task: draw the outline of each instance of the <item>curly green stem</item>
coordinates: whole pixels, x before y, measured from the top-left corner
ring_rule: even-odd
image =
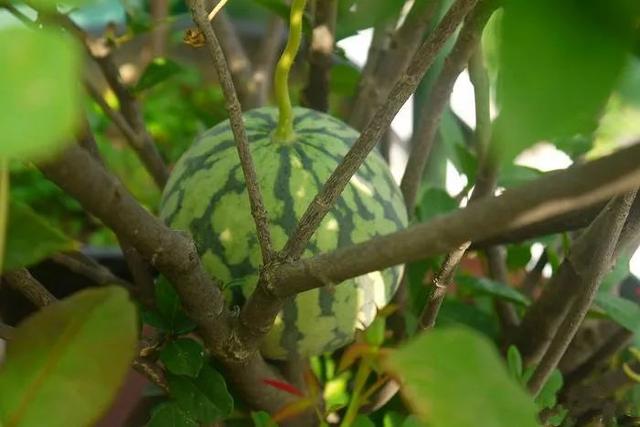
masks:
[[[288,83],[289,73],[300,45],[302,30],[302,21],[306,0],[293,0],[291,7],[289,35],[285,49],[276,67],[274,84],[277,103],[279,111],[279,118],[277,127],[274,134],[274,139],[279,142],[289,142],[293,140],[295,136],[293,128],[293,110],[290,98]]]

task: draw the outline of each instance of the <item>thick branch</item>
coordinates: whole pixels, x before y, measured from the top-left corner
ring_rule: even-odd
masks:
[[[439,51],[467,14],[476,4],[477,0],[457,0],[445,16],[441,22],[417,51],[411,63],[392,90],[385,105],[377,109],[376,113],[342,161],[331,175],[320,192],[314,199],[300,220],[295,231],[285,245],[284,253],[287,257],[298,258],[304,250],[309,240],[326,214],[332,207],[352,177],[361,165],[369,153],[375,146],[399,110],[416,88],[426,71],[435,59]]]
[[[425,224],[419,224],[389,235],[379,237],[363,243],[343,248],[330,253],[286,264],[276,270],[278,282],[274,287],[276,295],[284,298],[306,290],[323,286],[326,282],[336,283],[373,271],[447,252],[467,241],[487,239],[491,236],[508,232],[562,213],[583,208],[637,187],[640,183],[640,144],[636,144],[608,156],[565,170],[554,172],[519,187],[506,190],[502,195],[479,200],[465,208],[447,215],[440,216]]]
[[[419,46],[422,40],[423,35],[441,4],[441,0],[432,0],[430,1],[415,1],[404,22],[391,37],[389,46],[383,53],[380,58],[374,58],[373,69],[362,77],[349,122],[355,129],[362,129],[369,121],[377,109],[381,106],[400,77],[398,70],[405,70]]]
[[[265,265],[271,260],[273,253],[271,237],[269,229],[267,213],[265,209],[249,147],[249,143],[243,121],[242,111],[225,57],[219,42],[208,20],[203,0],[190,0],[189,4],[194,20],[205,36],[208,50],[216,69],[225,98],[225,103],[240,159],[250,203],[252,215],[256,225],[257,235],[261,249],[263,261]]]
[[[477,8],[468,16],[452,50],[446,59],[441,72],[431,91],[418,121],[420,125],[413,137],[411,151],[401,183],[401,187],[409,213],[413,212],[419,188],[427,161],[435,140],[442,115],[449,103],[449,99],[455,82],[468,63],[471,56],[479,41],[483,29],[495,7],[494,2],[480,2]]]
[[[308,56],[308,61],[310,65],[307,83],[306,87],[302,90],[302,97],[303,105],[307,106],[316,110],[326,112],[329,106],[329,77],[332,61],[335,39],[335,30],[338,0],[316,0],[315,20],[311,44]]]
[[[597,222],[607,210],[606,206],[601,213],[573,244],[571,255],[563,261],[558,270],[545,287],[541,295],[528,309],[517,332],[514,336],[516,344],[522,355],[526,365],[536,364],[540,360],[567,314],[571,306],[570,301],[580,295],[589,277],[585,271],[590,271],[594,262],[593,258],[601,258],[606,255],[598,255],[598,250],[606,254],[609,247],[603,246],[609,238],[608,231]],[[622,236],[629,236],[626,229],[624,235],[618,230],[618,234]],[[631,212],[639,206],[637,201],[633,206]],[[613,250],[616,254],[620,251],[615,248]],[[608,258],[602,262],[610,262]]]
[[[37,307],[44,307],[56,301],[56,298],[36,279],[25,269],[16,270],[4,273],[2,280],[12,288],[20,293],[24,296]]]
[[[112,177],[90,154],[80,147],[72,146],[63,153],[57,160],[40,166],[45,175],[81,203],[86,210],[100,219],[117,234],[135,246],[142,256],[169,278],[176,288],[190,317],[198,324],[201,334],[214,352],[222,353],[222,338],[227,336],[229,319],[219,287],[219,283],[209,277],[201,265],[195,246],[192,241],[183,235],[166,227],[163,223],[138,204],[118,180]]]
[[[569,307],[550,344],[535,370],[527,385],[530,392],[535,396],[541,389],[561,359],[591,306],[603,277],[610,269],[614,261],[612,257],[621,231],[635,196],[635,190],[611,201],[585,233],[577,239],[568,258],[569,262],[577,273],[575,279],[579,280],[579,290],[573,295],[568,295],[564,303]],[[561,286],[567,285],[561,282]]]

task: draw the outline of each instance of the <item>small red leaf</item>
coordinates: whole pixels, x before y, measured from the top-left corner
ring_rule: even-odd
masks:
[[[263,379],[263,383],[270,386],[288,393],[294,395],[301,397],[304,397],[304,393],[292,384],[280,380],[274,379]]]

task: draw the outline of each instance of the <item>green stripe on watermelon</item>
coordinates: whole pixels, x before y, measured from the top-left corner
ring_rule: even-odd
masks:
[[[241,304],[255,286],[261,258],[243,177],[228,120],[202,134],[177,163],[164,192],[161,205],[161,216],[173,228],[189,232],[193,237],[206,270],[230,285],[229,304]],[[273,242],[276,248],[282,247],[308,205],[358,137],[357,132],[331,116],[302,108],[294,108],[295,142],[286,144],[274,143],[270,136],[276,125],[278,112],[275,108],[265,107],[243,114],[252,154],[269,219]],[[350,342],[356,330],[368,326],[378,310],[390,301],[399,283],[402,267],[396,267],[350,280],[344,284],[308,291],[287,302],[260,349],[267,358],[284,359],[291,355],[310,356],[333,350]],[[384,161],[378,153],[371,153],[310,241],[304,256],[311,256],[404,228],[407,220],[403,199]]]

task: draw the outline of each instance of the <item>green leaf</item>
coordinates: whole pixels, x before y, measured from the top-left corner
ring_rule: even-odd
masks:
[[[517,348],[513,345],[510,345],[508,349],[507,356],[507,363],[509,370],[515,380],[520,381],[523,375],[523,363],[521,355]]]
[[[515,0],[505,3],[500,42],[500,71],[498,87],[498,99],[501,112],[494,128],[504,157],[508,160],[532,143],[545,139],[570,136],[595,129],[599,113],[605,104],[623,70],[631,44],[635,15],[638,10],[635,0],[590,1],[566,0]]]
[[[384,344],[386,323],[385,318],[378,316],[374,320],[370,326],[364,331],[364,337],[366,342],[371,345],[378,347]]]
[[[53,254],[59,252],[77,249],[78,244],[50,224],[45,217],[39,215],[28,206],[19,202],[10,200],[9,207],[9,214],[6,241],[6,253],[3,267],[5,271],[30,266],[39,262]]]
[[[640,333],[640,306],[635,302],[604,292],[599,292],[596,296],[595,301],[598,306],[613,320],[622,326],[635,334]]]
[[[151,418],[147,427],[199,427],[198,423],[187,416],[187,415],[176,402],[170,401],[168,402],[164,402],[155,407],[152,412]]]
[[[23,322],[16,330],[16,339],[9,344],[5,362],[0,371],[0,424],[15,426],[38,426],[59,427],[93,425],[108,407],[122,383],[135,353],[137,338],[135,309],[124,289],[119,287],[106,287],[82,291],[43,309]]]
[[[159,314],[163,319],[169,331],[175,334],[182,334],[195,329],[196,325],[192,320],[188,318],[183,309],[179,298],[175,290],[165,277],[161,276],[156,282],[155,289],[156,304]]]
[[[285,3],[281,0],[253,0],[254,2],[267,9],[271,12],[281,17],[288,25],[290,17],[290,7]],[[310,35],[312,26],[311,21],[307,13],[303,14],[302,30],[305,35]]]
[[[203,365],[205,352],[203,346],[198,342],[192,339],[182,338],[171,341],[165,345],[160,352],[159,357],[169,372],[178,375],[183,375],[191,377],[197,377]]]
[[[432,427],[466,427],[476,425],[480,419],[483,427],[534,427],[538,425],[536,419],[537,410],[532,398],[515,382],[510,378],[501,359],[492,343],[485,338],[465,328],[452,328],[432,330],[419,336],[390,355],[383,365],[389,372],[399,377],[404,385],[401,391],[419,418]]]
[[[338,3],[338,13],[336,31],[336,40],[340,40],[347,37],[355,34],[360,30],[372,27],[383,20],[398,15],[401,9],[404,4],[404,0],[343,0]]]
[[[330,73],[330,92],[336,94],[351,97],[357,88],[360,79],[361,73],[359,69],[351,64],[347,63],[338,63],[331,68]]]
[[[515,289],[510,287],[507,285],[487,278],[463,275],[459,275],[456,279],[458,286],[474,294],[487,295],[507,300],[522,305],[529,305],[530,301],[527,297]]]
[[[459,301],[452,298],[446,298],[442,305],[437,321],[436,327],[458,327],[462,325],[477,331],[485,335],[497,339],[499,327],[495,318],[475,305]]]
[[[519,244],[509,245],[507,249],[507,254],[506,261],[507,265],[510,270],[515,270],[524,268],[528,264],[531,259],[531,245],[525,243],[523,244]]]
[[[80,56],[75,44],[70,38],[59,32],[43,30],[35,31],[23,28],[0,29],[0,64],[4,64],[0,69],[0,129],[2,129],[2,144],[0,144],[0,157],[6,156],[15,158],[40,160],[53,155],[67,144],[73,142],[73,134],[78,118],[80,94]]]
[[[420,222],[425,222],[433,218],[438,215],[453,211],[458,208],[458,202],[449,195],[445,190],[437,188],[430,187],[425,189],[422,193],[420,201],[416,209],[416,216]]]
[[[157,57],[146,67],[135,87],[135,91],[139,92],[152,87],[168,79],[182,71],[182,67],[175,62],[169,59],[161,57]]]
[[[227,389],[224,379],[218,372],[208,365],[204,364],[197,378],[191,378],[184,376],[168,375],[171,396],[185,413],[191,418],[196,420],[201,423],[211,423],[230,414],[233,408],[233,400]]]
[[[498,182],[499,186],[507,188],[520,186],[542,176],[543,172],[534,168],[519,165],[511,163],[512,164],[505,165],[501,170]]]
[[[375,425],[371,419],[370,419],[364,415],[360,414],[355,419],[351,425],[353,427],[375,427]]]
[[[260,411],[256,412],[252,412],[251,417],[254,423],[254,427],[278,427],[277,423],[271,418],[270,414],[264,411]]]
[[[557,394],[563,386],[563,378],[561,373],[558,369],[554,369],[538,395],[536,398],[536,402],[541,409],[552,408],[556,405],[557,401]]]

